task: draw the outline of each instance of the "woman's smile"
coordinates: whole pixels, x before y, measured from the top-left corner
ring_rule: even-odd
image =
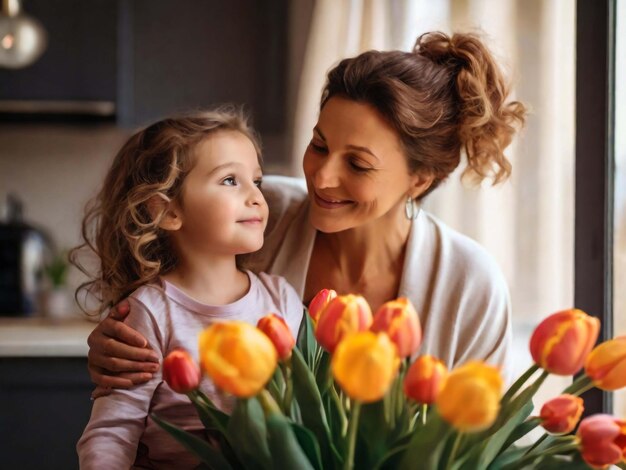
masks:
[[[315,189],[314,193],[314,197],[316,204],[322,208],[329,209],[336,209],[341,208],[354,203],[353,201],[340,199],[326,195],[322,193]]]

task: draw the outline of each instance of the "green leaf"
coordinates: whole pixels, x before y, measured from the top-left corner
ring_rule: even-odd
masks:
[[[374,468],[377,470],[394,470],[398,469],[408,446],[407,444],[395,447],[388,452]]]
[[[388,442],[391,437],[391,430],[389,424],[385,418],[384,403],[382,399],[376,402],[362,405],[359,421],[358,435],[362,450],[358,455],[356,468],[371,468],[377,463],[382,460],[389,450]]]
[[[537,417],[533,417],[517,425],[517,426],[511,434],[503,446],[504,449],[508,448],[524,436],[540,425],[541,419]]]
[[[320,358],[315,375],[316,383],[319,391],[322,396],[327,392],[333,381],[330,371],[331,356],[327,351],[323,351]]]
[[[222,435],[226,435],[226,431],[230,417],[218,409],[214,404],[204,393],[199,390],[195,390],[188,395],[196,409],[201,420],[207,430],[218,430]]]
[[[179,428],[166,421],[162,420],[152,413],[151,417],[156,423],[201,460],[212,469],[217,470],[232,470],[233,468],[230,464],[224,457],[221,452],[215,449],[207,442],[190,433]]]
[[[425,426],[418,428],[413,434],[398,468],[401,470],[428,470],[437,469],[441,458],[441,454],[445,443],[448,437],[452,432],[451,428],[439,415],[434,408],[433,409]]]
[[[529,449],[529,445],[524,447],[513,447],[508,449],[502,453],[489,465],[488,470],[501,470],[505,466],[520,459],[527,451]]]
[[[267,432],[263,410],[257,399],[253,397],[248,399],[238,399],[229,421],[227,431],[227,438],[233,450],[246,468],[255,469],[272,469],[272,461],[267,441]]]
[[[477,455],[477,459],[470,457],[469,461],[471,469],[485,469],[498,455],[503,450],[503,446],[515,428],[529,416],[533,409],[533,403],[530,401],[523,405],[521,409],[513,416],[499,429],[493,434],[489,438],[486,442],[481,452]]]
[[[308,313],[308,309],[305,308],[303,312],[303,317],[301,323],[296,344],[298,349],[300,350],[309,370],[314,370],[317,351],[319,347],[314,335],[314,328],[309,314]]]
[[[311,431],[304,427],[296,423],[291,422],[290,424],[298,442],[303,451],[307,455],[308,459],[316,470],[323,470],[323,466],[319,444]]]
[[[280,413],[270,413],[266,418],[266,422],[268,437],[268,441],[274,469],[280,468],[304,470],[313,470],[313,467],[301,447],[295,435],[292,427],[285,417]]]
[[[325,469],[331,469],[336,467],[340,463],[341,458],[332,444],[330,437],[330,432],[320,394],[313,375],[301,353],[297,348],[294,348],[292,355],[292,369],[293,377],[294,395],[300,410],[303,425],[313,432],[319,444],[321,452],[323,464]]]

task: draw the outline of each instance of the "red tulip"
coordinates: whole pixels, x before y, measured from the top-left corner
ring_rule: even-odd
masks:
[[[200,382],[201,376],[200,368],[188,352],[182,349],[175,349],[167,355],[163,362],[163,377],[165,381],[171,389],[178,393],[188,393],[198,388]]]
[[[612,416],[604,414],[598,414],[586,418],[582,420],[578,429],[577,435],[580,440],[580,452],[585,462],[594,468],[606,468],[610,465],[618,463],[621,461],[626,461],[626,421],[617,419]]]
[[[287,360],[291,355],[296,342],[286,322],[281,316],[272,313],[263,317],[258,321],[257,326],[261,331],[267,335],[274,345],[277,351],[280,360]]]
[[[332,354],[341,340],[348,334],[368,330],[372,322],[372,314],[368,303],[362,296],[349,294],[335,297],[330,302],[320,315],[315,333],[316,338],[321,346]]]
[[[316,325],[322,312],[333,298],[337,297],[336,291],[331,289],[322,289],[314,296],[309,305],[308,311],[314,325]]]
[[[587,356],[592,349],[598,337],[600,323],[598,319],[590,316],[578,309],[570,309],[550,315],[539,324],[534,331],[530,341],[530,351],[535,363],[550,373],[567,376],[575,374],[581,369]]]
[[[575,428],[581,416],[584,409],[584,403],[582,398],[568,394],[563,394],[546,402],[541,409],[540,416],[544,429],[549,432],[555,434],[566,434],[572,432]]]
[[[405,298],[398,298],[398,299],[386,302],[378,309],[374,317],[371,329],[374,332],[386,332],[396,346],[398,350],[399,357],[404,358],[412,355],[417,352],[421,344],[422,335],[420,323],[417,313],[409,300]]]
[[[405,395],[422,404],[430,404],[434,403],[437,397],[448,372],[446,367],[441,361],[430,355],[424,355],[417,358],[410,367],[405,375],[403,387]]]

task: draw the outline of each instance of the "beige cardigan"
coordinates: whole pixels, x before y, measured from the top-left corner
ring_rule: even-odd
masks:
[[[419,313],[423,331],[423,342],[419,354],[431,354],[441,359],[450,367],[474,359],[480,359],[504,367],[505,380],[509,380],[509,356],[512,340],[510,303],[507,285],[498,266],[486,250],[469,238],[453,230],[431,215],[422,210],[412,224],[398,295],[409,298]],[[243,266],[250,269],[284,276],[302,297],[304,291],[306,278],[316,233],[308,221],[308,202],[304,181],[293,178],[272,176],[263,178],[263,191],[270,207],[270,216],[264,246],[260,251],[241,259]]]

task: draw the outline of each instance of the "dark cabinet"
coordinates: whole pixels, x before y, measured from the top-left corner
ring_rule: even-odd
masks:
[[[0,69],[0,110],[6,100],[104,101],[114,104],[116,121],[122,126],[134,127],[173,113],[228,102],[244,104],[254,117],[256,127],[263,132],[281,132],[285,125],[288,0],[116,0],[30,0],[24,3],[24,10],[41,21],[49,34],[48,48],[39,61],[27,68],[19,70]]]
[[[90,394],[93,387],[88,376],[86,358],[0,358],[0,443],[1,467],[9,469],[51,469],[68,470],[79,467],[75,446],[89,419],[91,408]]]

